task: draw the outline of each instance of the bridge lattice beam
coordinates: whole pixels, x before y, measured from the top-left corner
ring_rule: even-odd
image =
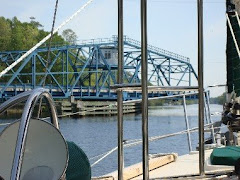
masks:
[[[114,35],[111,39],[100,39],[88,41],[83,41],[77,45],[54,45],[51,49],[51,62],[47,68],[46,61],[48,47],[42,47],[36,50],[17,66],[10,71],[4,77],[0,79],[0,97],[5,98],[18,93],[27,89],[32,89],[43,85],[44,76],[47,74],[46,82],[45,86],[50,88],[54,98],[67,98],[72,95],[76,98],[87,99],[104,99],[111,100],[116,99],[116,94],[115,90],[110,89],[110,86],[117,83],[117,39]],[[156,85],[169,86],[192,85],[192,78],[198,78],[188,58],[153,46],[149,46],[148,55],[148,62],[149,74],[148,79],[151,84]],[[141,75],[141,51],[140,42],[129,38],[125,37],[124,42],[124,83],[139,83]],[[18,59],[25,51],[11,51],[7,52],[0,52],[0,67],[5,68]],[[125,94],[125,99],[130,99],[139,98],[139,93]]]

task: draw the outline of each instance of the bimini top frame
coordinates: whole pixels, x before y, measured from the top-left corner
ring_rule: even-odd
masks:
[[[0,115],[4,112],[9,108],[22,102],[27,100],[22,115],[18,132],[17,140],[17,144],[16,144],[14,157],[12,169],[11,174],[11,180],[16,180],[20,179],[20,175],[24,149],[27,135],[29,124],[34,108],[36,104],[40,98],[45,97],[50,107],[51,113],[51,121],[54,126],[58,129],[59,129],[58,119],[55,106],[52,98],[47,89],[41,88],[37,88],[37,89],[30,91],[25,92],[16,96],[12,98],[0,105]]]

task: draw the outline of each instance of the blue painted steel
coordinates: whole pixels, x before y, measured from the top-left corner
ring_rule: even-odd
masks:
[[[36,50],[17,66],[0,79],[0,98],[6,99],[19,93],[24,91],[43,86],[43,78],[47,72],[47,75],[45,87],[49,89],[54,98],[67,98],[73,95],[76,99],[89,100],[116,100],[117,96],[115,90],[110,89],[111,85],[117,84],[117,36],[113,36],[112,38],[104,39],[83,40],[77,44],[70,45],[66,44],[59,44],[51,46],[51,62],[46,71],[46,60],[48,48],[44,46]],[[148,50],[149,73],[148,80],[152,85],[169,86],[181,86],[192,85],[192,78],[197,80],[197,76],[190,62],[189,58],[149,45]],[[124,36],[124,83],[140,83],[141,57],[141,46],[140,42]],[[7,67],[13,62],[17,60],[25,51],[10,51],[6,52],[0,52],[0,67],[3,69]],[[135,92],[124,93],[124,100],[135,99],[141,98],[141,93]],[[152,97],[157,97],[168,94],[166,92],[155,92],[148,95]]]

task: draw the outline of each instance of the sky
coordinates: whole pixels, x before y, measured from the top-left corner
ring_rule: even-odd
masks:
[[[149,44],[189,57],[192,64],[197,73],[197,0],[148,0],[148,44]],[[225,0],[204,0],[204,87],[210,90],[212,97],[220,96],[225,90],[225,87],[217,88],[208,88],[208,86],[222,84],[226,84],[226,57],[225,53],[226,45],[226,29]],[[117,34],[117,0],[95,0],[62,30],[70,28],[75,31],[79,39],[107,38]],[[29,22],[31,15],[44,26],[44,30],[50,31],[51,27],[55,3],[53,0],[36,0],[32,1],[28,0],[0,0],[0,16],[12,19],[15,15],[19,20]],[[124,0],[124,34],[133,39],[140,40],[140,0]],[[81,7],[88,0],[59,0],[56,23],[56,27],[59,25]]]

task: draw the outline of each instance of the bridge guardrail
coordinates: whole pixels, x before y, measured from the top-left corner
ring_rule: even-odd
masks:
[[[117,43],[118,39],[119,38],[115,35],[113,35],[112,38],[103,38],[84,40],[79,40],[71,44],[65,44],[67,43],[59,44],[52,44],[52,47],[63,46],[80,45],[90,45],[108,43]],[[174,53],[170,51],[162,49],[152,45],[148,45],[148,50],[159,53],[160,54],[168,56],[168,57],[176,59],[181,60],[188,63],[190,62],[190,59],[188,57]],[[141,42],[133,39],[126,36],[124,36],[124,42],[126,42],[133,45],[140,47],[141,47]],[[40,47],[48,46],[46,45],[48,44],[43,44],[45,45]]]

